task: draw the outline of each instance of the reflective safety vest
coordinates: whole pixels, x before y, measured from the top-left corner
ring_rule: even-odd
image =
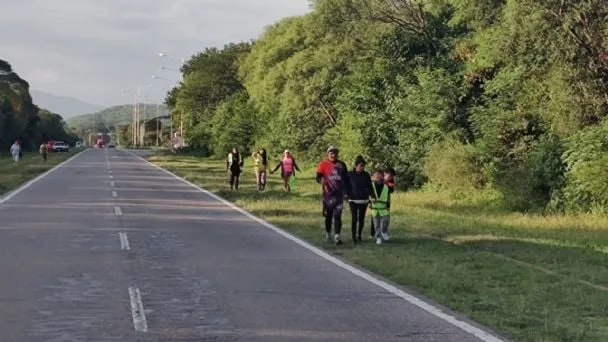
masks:
[[[371,212],[373,217],[380,216],[389,216],[389,212],[387,208],[387,204],[389,199],[389,187],[386,185],[383,186],[381,194],[378,197],[378,194],[375,183],[371,183],[374,191],[375,198],[372,199],[372,208]]]

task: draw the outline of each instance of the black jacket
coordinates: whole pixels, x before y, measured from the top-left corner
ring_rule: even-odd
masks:
[[[351,194],[349,198],[351,200],[365,200],[369,199],[370,193],[373,193],[372,186],[371,177],[369,173],[365,171],[359,173],[355,171],[350,171],[349,175],[351,186]]]

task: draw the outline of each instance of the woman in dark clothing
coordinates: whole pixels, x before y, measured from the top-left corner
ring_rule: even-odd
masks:
[[[352,218],[351,225],[353,242],[356,243],[362,241],[361,235],[363,230],[366,212],[369,202],[369,198],[372,188],[371,177],[369,173],[365,171],[365,166],[366,162],[362,156],[357,156],[354,169],[349,173],[352,189],[349,201],[350,209]]]
[[[239,184],[239,178],[242,171],[241,167],[242,168],[244,164],[242,157],[238,150],[238,148],[234,147],[231,153],[228,154],[226,161],[226,168],[229,173],[230,185],[231,190],[235,189],[238,190]]]

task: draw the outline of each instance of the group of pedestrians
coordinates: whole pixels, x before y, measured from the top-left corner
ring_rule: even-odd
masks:
[[[396,184],[394,180],[394,170],[390,169],[386,170],[376,169],[373,173],[373,177],[365,170],[366,162],[361,155],[356,158],[353,170],[349,172],[345,163],[338,158],[339,152],[338,147],[330,146],[327,151],[327,159],[322,161],[319,165],[316,172],[316,181],[322,185],[323,201],[323,215],[325,219],[326,239],[331,240],[332,222],[334,230],[334,241],[337,245],[341,245],[342,215],[344,208],[344,199],[348,199],[351,213],[351,226],[352,240],[355,244],[361,242],[367,209],[371,208],[372,221],[370,235],[376,239],[376,243],[380,244],[390,239],[389,233],[390,213],[390,196],[394,191]]]
[[[367,163],[361,155],[356,158],[353,169],[349,171],[345,163],[339,159],[339,149],[331,145],[327,150],[327,158],[320,162],[316,171],[316,181],[322,186],[322,212],[324,219],[327,240],[331,240],[333,227],[333,240],[336,245],[343,244],[341,237],[342,225],[342,215],[346,199],[350,207],[351,217],[352,242],[356,244],[361,242],[367,211],[371,208],[371,227],[370,234],[379,245],[390,239],[389,233],[390,215],[390,198],[396,187],[394,179],[395,173],[393,169],[382,170],[378,169],[374,170],[371,176],[365,169]],[[274,169],[269,172],[273,173],[280,169],[283,189],[286,193],[292,191],[295,183],[295,173],[301,171],[292,154],[289,150],[285,150],[281,159]],[[230,190],[238,190],[240,177],[244,164],[242,155],[237,148],[233,148],[226,158],[226,169],[229,175]],[[255,169],[257,190],[264,191],[266,187],[268,164],[267,151],[262,148],[252,154]]]
[[[14,162],[18,162],[23,159],[23,149],[19,140],[17,140],[11,145],[10,150],[10,152],[14,161]],[[42,142],[40,146],[39,147],[39,153],[43,162],[46,162],[48,157],[48,147],[46,143]]]

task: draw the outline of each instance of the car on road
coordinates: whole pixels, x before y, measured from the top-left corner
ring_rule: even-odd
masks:
[[[52,151],[55,152],[69,152],[69,146],[67,143],[63,142],[54,142],[52,146]]]

